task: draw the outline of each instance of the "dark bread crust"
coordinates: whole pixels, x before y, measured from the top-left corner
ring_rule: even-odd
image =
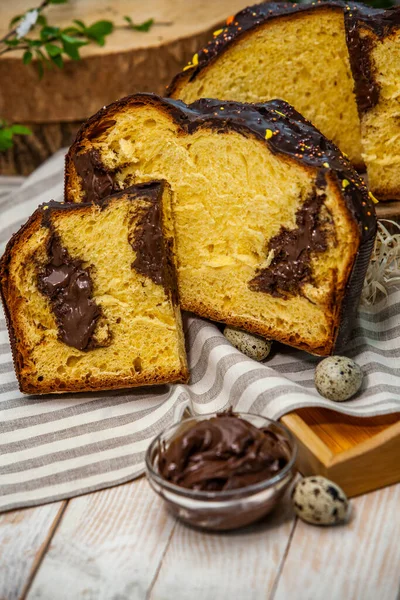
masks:
[[[326,309],[332,316],[333,337],[328,344],[312,347],[301,340],[284,338],[279,331],[265,330],[256,325],[233,316],[218,314],[200,304],[188,305],[183,298],[183,308],[203,316],[221,321],[303,348],[312,353],[324,355],[341,351],[351,332],[348,327],[349,317],[353,318],[357,309],[358,300],[376,233],[376,220],[374,206],[364,183],[335,145],[327,140],[319,131],[288,104],[279,100],[254,105],[206,99],[197,101],[189,106],[180,101],[160,98],[151,94],[138,94],[123,99],[101,110],[82,126],[66,158],[65,200],[72,203],[76,200],[72,192],[72,185],[78,182],[82,191],[85,187],[75,167],[75,156],[89,151],[91,140],[96,139],[96,131],[104,132],[108,127],[113,128],[114,118],[121,111],[138,106],[152,106],[169,115],[185,134],[190,134],[201,127],[218,131],[233,130],[247,136],[251,135],[266,144],[273,153],[280,154],[305,166],[317,168],[323,176],[328,178],[336,186],[338,202],[343,205],[352,226],[358,249],[346,275],[347,286],[332,291],[332,302]],[[268,130],[273,134],[266,137]],[[102,127],[105,122],[111,125]]]
[[[24,346],[18,343],[17,336],[11,316],[12,296],[12,291],[9,286],[9,267],[11,260],[13,247],[20,239],[24,239],[30,238],[39,226],[42,218],[38,208],[25,224],[12,236],[7,245],[4,253],[0,260],[0,294],[6,319],[7,326],[12,354],[14,369],[18,380],[19,386],[21,392],[29,393],[27,387],[22,371],[25,362],[28,357],[24,350]]]
[[[137,374],[133,377],[107,376],[93,377],[84,382],[80,379],[74,384],[65,386],[62,381],[49,383],[37,381],[32,382],[32,375],[23,373],[24,367],[29,361],[29,354],[26,350],[22,337],[19,340],[17,331],[14,325],[17,321],[16,314],[13,321],[12,315],[18,304],[18,299],[12,287],[9,273],[9,269],[15,247],[21,243],[25,242],[42,227],[46,227],[50,219],[50,214],[62,216],[70,212],[78,212],[92,210],[93,205],[89,203],[71,204],[62,204],[53,200],[40,206],[29,219],[10,239],[0,260],[0,293],[5,313],[13,359],[14,369],[18,380],[20,391],[29,394],[44,394],[109,390],[170,383],[188,383],[189,373],[185,359],[181,360],[181,368],[171,371],[155,375],[143,373]],[[168,184],[162,181],[155,181],[129,187],[106,198],[101,203],[102,210],[116,198],[127,197],[131,200],[139,198],[160,202],[165,188]],[[169,240],[165,239],[164,244],[167,260],[163,267],[167,274],[162,283],[172,305],[177,306],[177,288],[175,268]]]

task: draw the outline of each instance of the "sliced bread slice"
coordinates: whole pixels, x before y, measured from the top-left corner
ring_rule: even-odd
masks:
[[[366,165],[370,190],[380,199],[400,199],[400,6],[391,9],[371,12],[371,9],[346,12],[347,36],[358,107],[361,121],[363,156]]]
[[[15,367],[21,390],[27,393],[44,393],[122,388],[188,380],[188,374],[175,277],[173,246],[173,224],[171,218],[170,190],[166,184],[157,182],[134,187],[113,195],[97,205],[90,203],[67,205],[54,202],[41,206],[10,241],[0,264],[1,291],[8,322]]]

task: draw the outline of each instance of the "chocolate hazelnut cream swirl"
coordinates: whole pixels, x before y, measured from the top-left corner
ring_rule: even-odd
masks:
[[[222,491],[239,489],[272,478],[288,464],[290,456],[290,448],[283,437],[268,428],[258,428],[229,411],[208,419],[198,422],[175,437],[167,447],[161,447],[159,451],[159,472],[164,479],[179,486],[193,490],[212,491]]]

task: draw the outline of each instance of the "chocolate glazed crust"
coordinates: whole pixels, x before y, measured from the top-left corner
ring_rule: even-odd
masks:
[[[286,102],[279,100],[254,105],[208,99],[201,99],[188,106],[182,102],[170,99],[164,99],[152,94],[138,94],[123,99],[101,110],[82,126],[66,158],[65,200],[72,203],[74,199],[70,191],[70,178],[79,173],[79,155],[90,156],[90,140],[94,138],[104,122],[109,122],[112,127],[119,112],[137,106],[149,105],[169,114],[176,124],[185,132],[189,134],[202,127],[219,131],[234,130],[246,135],[251,135],[264,142],[274,154],[284,155],[302,164],[316,168],[322,174],[336,183],[349,213],[349,217],[356,226],[359,236],[359,247],[349,279],[352,287],[347,286],[341,306],[346,306],[347,313],[356,314],[358,298],[352,292],[353,288],[362,286],[376,233],[376,220],[374,206],[363,181],[354,170],[350,163],[333,143],[329,141],[308,121]],[[335,330],[335,340],[341,341],[340,346],[334,342],[334,351],[339,351],[346,342],[345,330],[341,325],[344,318],[342,309]],[[91,179],[99,167],[96,154],[91,173],[85,175]],[[102,164],[100,172],[113,176]],[[346,298],[353,299],[351,303],[346,302]],[[355,282],[353,274],[357,274]]]

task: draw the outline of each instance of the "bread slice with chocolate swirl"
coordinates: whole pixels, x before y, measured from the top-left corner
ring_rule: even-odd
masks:
[[[369,188],[380,199],[400,199],[400,5],[387,10],[373,11],[369,9],[361,11],[351,11],[346,13],[346,27],[350,53],[350,59],[355,85],[355,89],[361,124],[363,155],[367,169]]]
[[[102,194],[155,178],[167,179],[173,191],[172,212],[175,224],[178,282],[182,308],[214,320],[225,322],[320,355],[329,354],[342,348],[350,332],[375,236],[376,224],[374,209],[364,184],[338,149],[283,100],[254,105],[203,99],[188,106],[182,102],[160,98],[150,94],[139,94],[121,100],[100,111],[82,127],[66,158],[66,202],[98,201]]]
[[[110,196],[99,204],[66,205],[54,202],[41,206],[10,241],[0,264],[0,282],[3,301],[7,317],[15,367],[21,391],[34,394],[72,391],[101,390],[188,380],[188,374],[176,285],[173,246],[173,224],[171,218],[171,195],[167,184],[154,182],[130,188]]]

